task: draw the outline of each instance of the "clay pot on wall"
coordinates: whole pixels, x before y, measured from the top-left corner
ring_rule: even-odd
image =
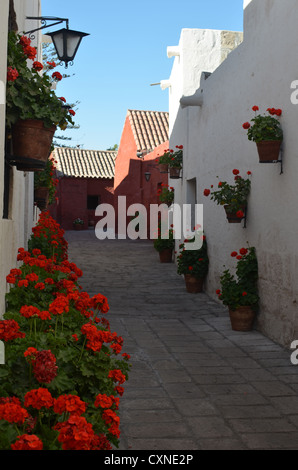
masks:
[[[168,173],[168,164],[159,164],[158,167],[160,172],[163,173]]]
[[[242,206],[241,210],[243,213],[244,214],[243,217],[239,217],[237,216],[237,212],[232,212],[229,205],[224,205],[224,208],[226,212],[227,219],[229,223],[240,223],[243,218],[245,215],[246,207],[244,206]]]
[[[170,178],[175,179],[176,179],[180,178],[180,174],[181,168],[171,167],[170,166],[169,173]]]
[[[13,157],[16,162],[17,169],[21,171],[38,171],[44,168],[45,166],[51,150],[51,146],[56,127],[46,128],[41,120],[33,120],[29,119],[27,120],[20,120],[12,126],[12,141]]]
[[[271,162],[279,160],[279,157],[281,145],[282,141],[263,141],[256,143],[259,156],[259,161],[260,163]]]

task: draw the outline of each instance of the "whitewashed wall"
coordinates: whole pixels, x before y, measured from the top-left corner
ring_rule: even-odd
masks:
[[[204,203],[204,227],[208,239],[210,270],[206,286],[207,292],[216,300],[215,290],[220,287],[219,280],[224,265],[231,268],[235,263],[230,256],[231,252],[249,244],[256,247],[259,265],[259,289],[261,300],[257,327],[267,335],[287,347],[293,339],[298,339],[298,246],[297,242],[298,228],[298,203],[297,186],[298,164],[298,106],[291,103],[291,83],[298,78],[297,46],[298,42],[298,12],[296,0],[244,0],[244,40],[221,64],[214,67],[200,54],[192,53],[194,64],[183,62],[186,55],[182,50],[179,57],[175,57],[170,81],[171,87],[169,91],[171,132],[170,146],[181,144],[185,146],[183,179],[175,183],[178,203],[189,202],[187,188],[195,183],[198,203]],[[249,141],[241,125],[253,117],[252,105],[258,105],[263,113],[269,107],[281,108],[283,112],[281,121],[284,132],[284,173],[280,175],[280,164],[259,164],[255,143]],[[232,181],[232,171],[235,167],[244,175],[249,169],[252,173],[252,187],[248,208],[247,228],[243,228],[243,224],[228,224],[223,208],[203,196],[204,189],[217,182],[217,175],[223,180]],[[186,92],[202,96],[202,106],[181,107],[179,100]],[[201,70],[213,72],[209,78],[198,83]],[[198,50],[183,29],[180,41],[190,40],[190,49]],[[191,67],[196,73],[188,73],[187,67]]]
[[[3,207],[4,175],[4,151],[5,129],[5,106],[1,100],[0,105],[0,262],[0,316],[5,312],[5,292],[7,291],[6,276],[9,272],[11,268],[16,267],[17,263],[16,257],[18,248],[27,246],[27,240],[31,233],[31,229],[34,224],[33,201],[33,173],[17,171],[14,167],[12,180],[11,184],[13,189],[11,195],[10,204],[9,219],[2,219]],[[15,9],[19,31],[21,33],[37,26],[37,22],[32,23],[24,19],[27,16],[40,16],[40,0],[14,0]],[[0,31],[0,78],[5,88],[6,84],[7,38],[8,26],[9,0],[1,0]],[[37,35],[35,41],[31,44],[38,47],[40,60],[40,40],[41,36]]]

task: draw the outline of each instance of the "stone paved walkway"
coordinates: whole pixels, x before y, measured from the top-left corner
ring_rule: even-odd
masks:
[[[107,297],[110,305],[109,319],[112,329],[124,337],[124,352],[131,354],[132,370],[120,403],[121,419],[121,450],[273,449],[298,449],[298,366],[291,365],[290,358],[291,353],[256,331],[242,333],[232,331],[226,309],[212,300],[205,294],[190,294],[186,292],[183,279],[177,275],[175,264],[161,264],[157,254],[150,241],[110,240],[100,241],[95,238],[94,231],[65,232],[69,243],[69,258],[83,270],[82,287],[91,295],[101,293]]]

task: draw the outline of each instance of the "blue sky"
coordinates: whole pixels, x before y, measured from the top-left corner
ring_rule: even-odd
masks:
[[[74,65],[68,68],[67,73],[75,75],[60,82],[57,87],[57,96],[64,96],[68,102],[80,101],[74,121],[81,127],[77,130],[67,131],[63,134],[73,138],[67,145],[81,145],[81,148],[104,150],[120,142],[125,118],[128,109],[163,111],[168,111],[168,90],[162,91],[160,86],[149,86],[169,77],[174,59],[167,58],[167,47],[178,45],[181,29],[186,28],[213,29],[243,31],[243,0],[156,0],[145,1],[127,0],[104,1],[100,0],[42,0],[42,15],[69,18],[69,28],[91,34],[83,39],[74,61]],[[51,29],[50,31],[64,27],[64,23]],[[65,72],[64,66],[60,66],[56,70]]]

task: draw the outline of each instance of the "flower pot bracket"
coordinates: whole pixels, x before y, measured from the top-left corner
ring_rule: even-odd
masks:
[[[43,170],[46,166],[46,162],[40,160],[34,159],[27,157],[21,157],[13,155],[7,154],[6,152],[5,159],[6,163],[10,165],[11,166],[16,166],[18,170],[23,171],[34,171]]]

